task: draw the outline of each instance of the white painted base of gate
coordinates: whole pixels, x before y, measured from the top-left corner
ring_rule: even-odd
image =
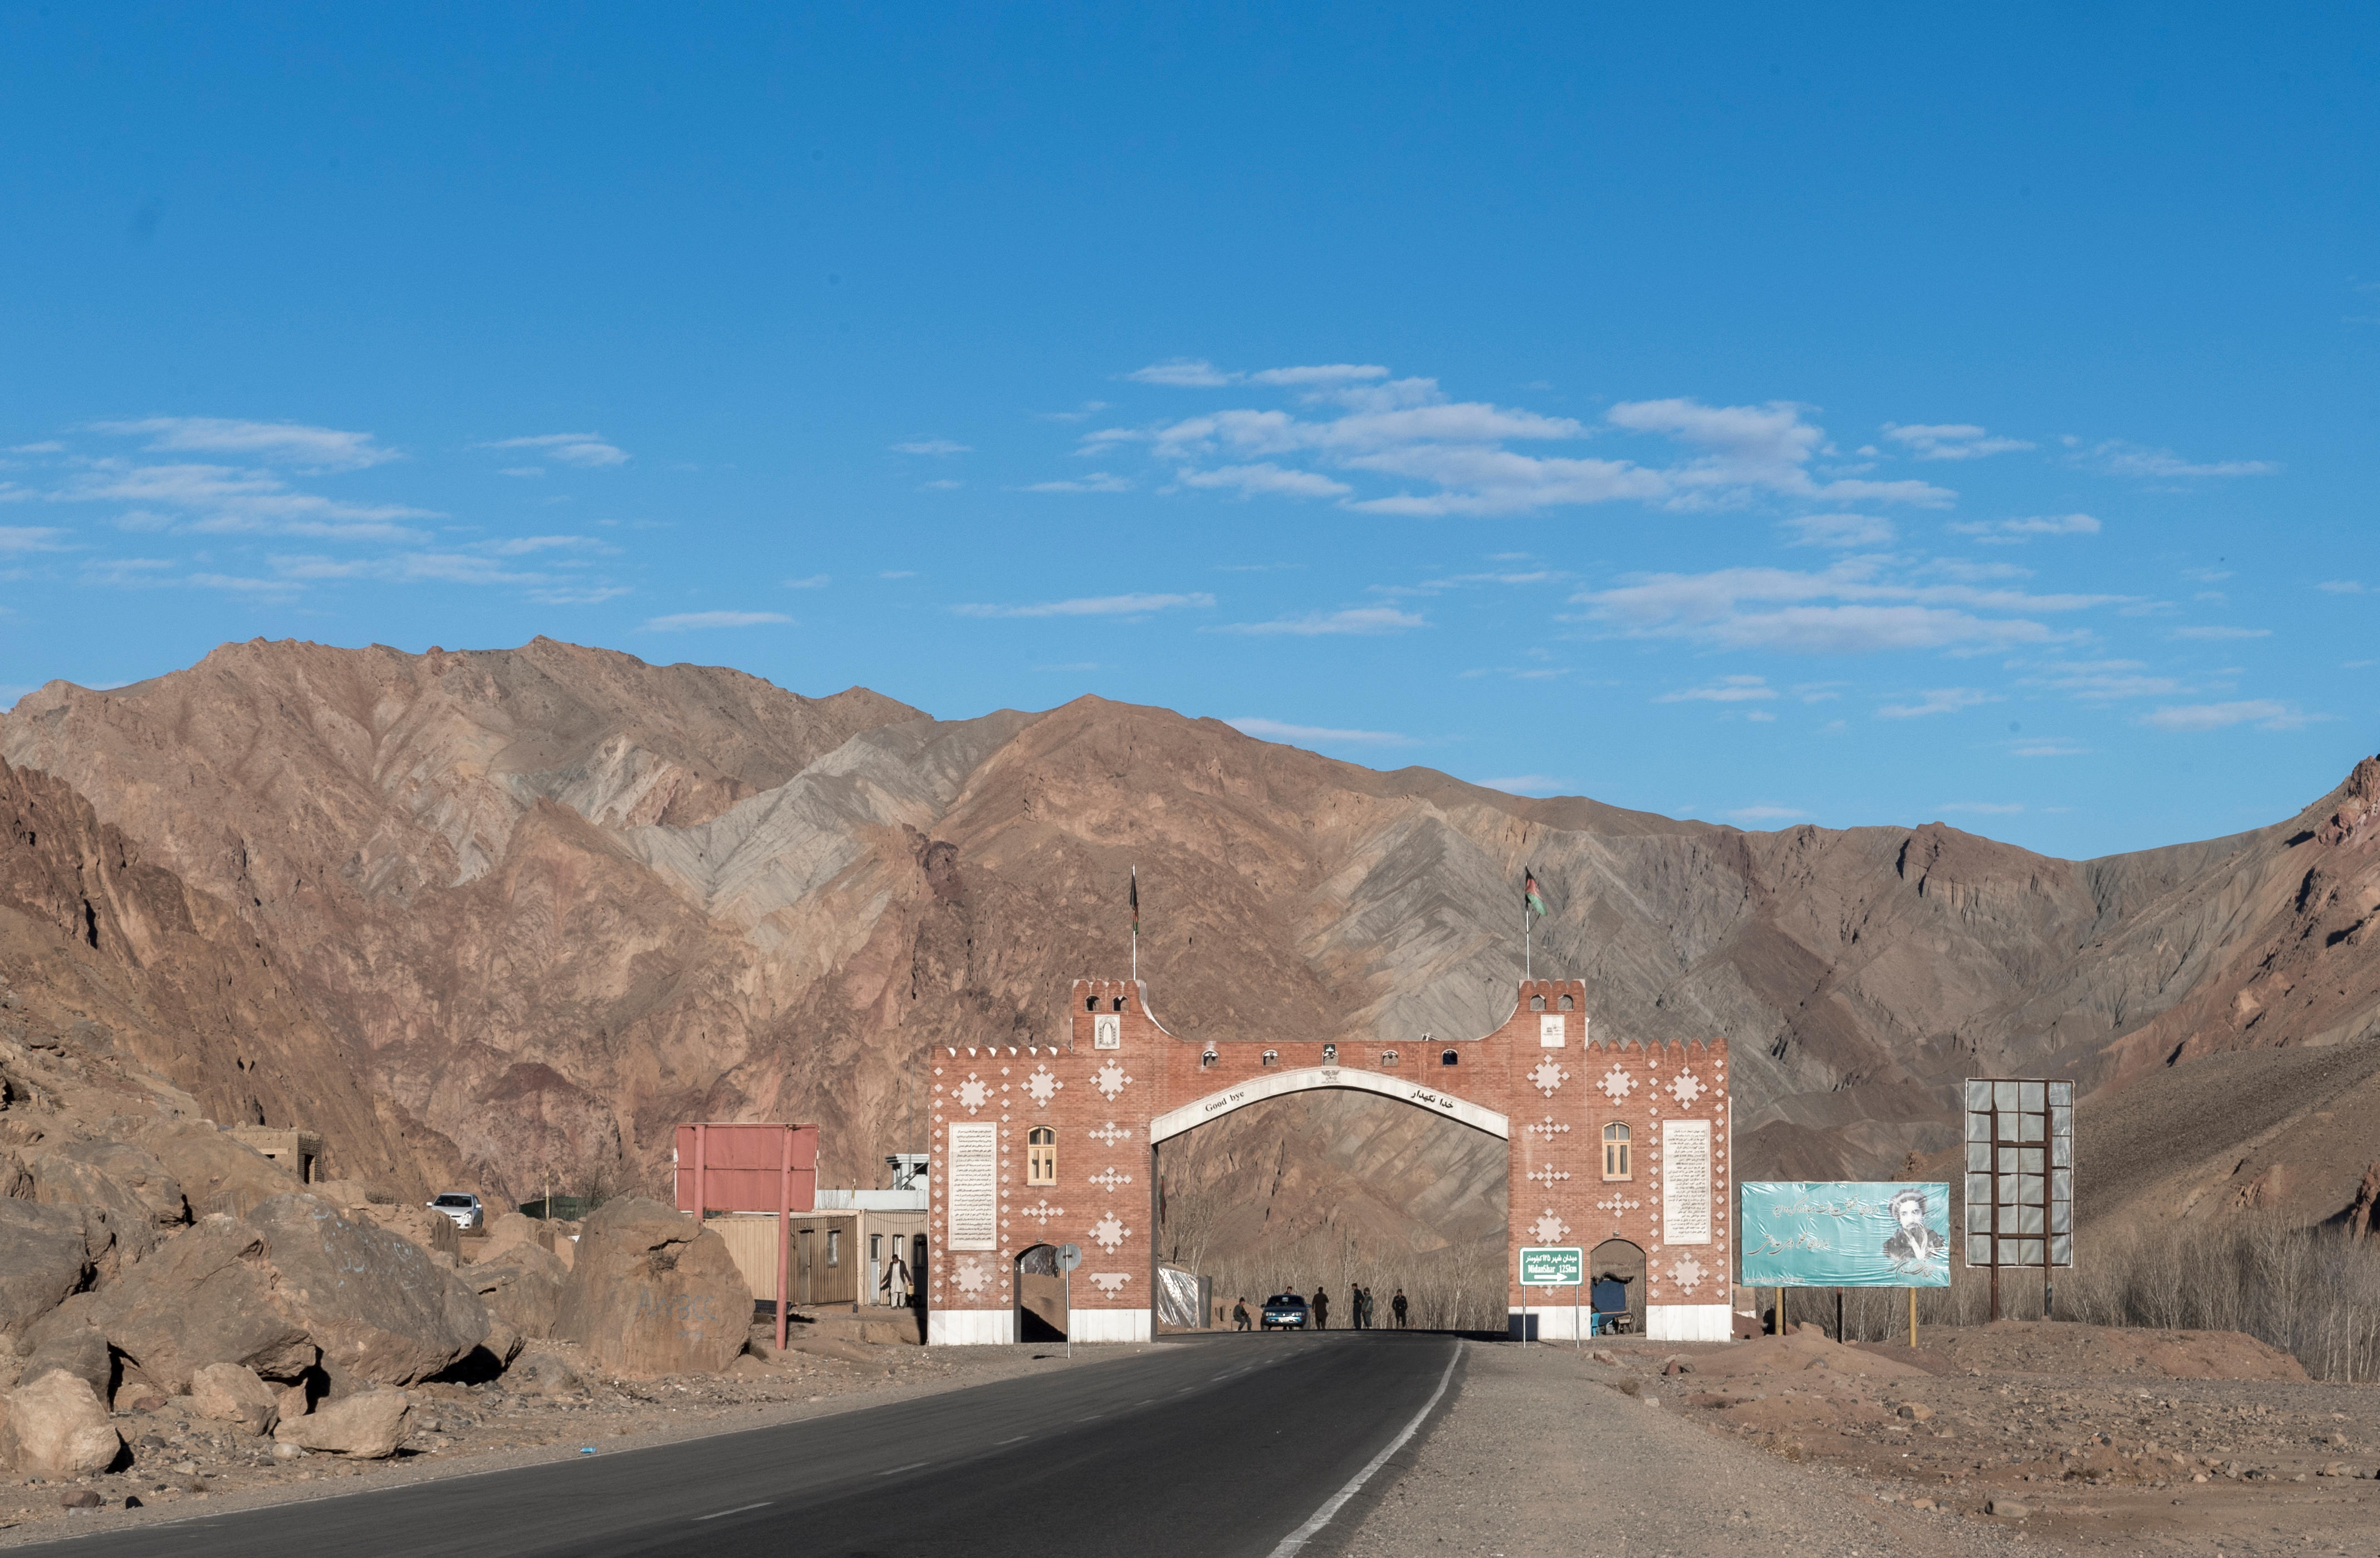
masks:
[[[1150,1342],[1152,1331],[1150,1309],[1069,1309],[1069,1340],[1076,1344]]]
[[[1592,1313],[1565,1304],[1558,1306],[1533,1306],[1508,1310],[1507,1339],[1522,1339],[1574,1341],[1582,1334],[1594,1335]]]
[[[927,1345],[1006,1345],[1016,1342],[1016,1321],[1013,1307],[994,1309],[954,1309],[929,1308]]]
[[[1646,1308],[1646,1335],[1651,1340],[1694,1342],[1726,1342],[1733,1339],[1733,1319],[1730,1306],[1724,1303],[1695,1305],[1649,1304]]]

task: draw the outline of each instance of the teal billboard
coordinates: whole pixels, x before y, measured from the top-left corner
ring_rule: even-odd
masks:
[[[1949,1284],[1949,1188],[1947,1184],[1865,1182],[1747,1182],[1740,1186],[1742,1283],[1745,1286],[1946,1286]]]

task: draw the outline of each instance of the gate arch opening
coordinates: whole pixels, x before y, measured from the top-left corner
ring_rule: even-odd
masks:
[[[1015,1315],[1016,1341],[1023,1343],[1065,1341],[1067,1326],[1064,1278],[1056,1262],[1056,1248],[1047,1244],[1034,1244],[1019,1253],[1015,1261]]]

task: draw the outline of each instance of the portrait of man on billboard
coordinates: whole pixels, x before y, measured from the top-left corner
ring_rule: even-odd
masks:
[[[1927,1197],[1922,1189],[1912,1187],[1900,1190],[1888,1205],[1897,1225],[1896,1231],[1883,1242],[1882,1253],[1899,1268],[1912,1269],[1948,1263],[1947,1240],[1927,1226]]]

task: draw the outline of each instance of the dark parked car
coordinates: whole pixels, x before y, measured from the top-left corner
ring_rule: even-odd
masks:
[[[1310,1308],[1305,1297],[1295,1294],[1280,1294],[1266,1299],[1261,1309],[1261,1325],[1263,1329],[1307,1329],[1310,1324]]]

